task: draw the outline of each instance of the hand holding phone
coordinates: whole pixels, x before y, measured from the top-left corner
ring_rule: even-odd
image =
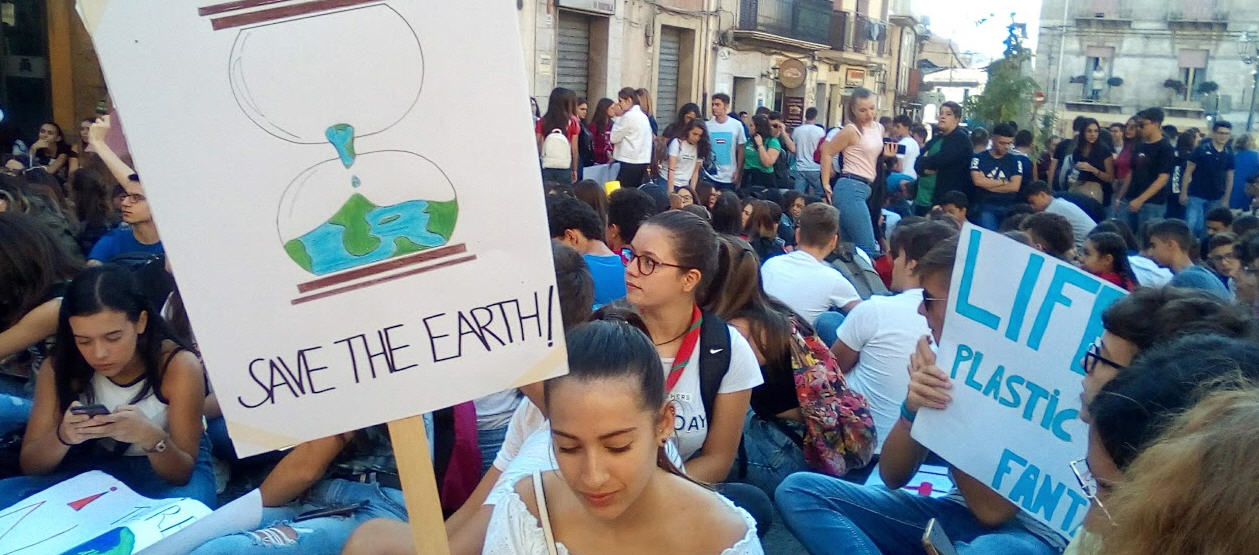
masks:
[[[110,414],[111,412],[108,408],[101,404],[93,404],[89,405],[78,405],[70,407],[71,414],[93,416],[101,416]]]
[[[936,519],[932,518],[928,523],[922,538],[922,544],[926,552],[930,555],[957,555],[953,547],[951,542]]]

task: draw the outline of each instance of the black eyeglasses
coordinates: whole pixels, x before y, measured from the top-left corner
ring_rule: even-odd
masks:
[[[630,264],[637,264],[637,270],[640,275],[647,276],[652,274],[660,266],[676,268],[683,270],[693,269],[691,267],[663,262],[646,255],[641,255],[633,254],[630,259]]]
[[[1084,361],[1083,365],[1087,374],[1092,374],[1098,363],[1104,363],[1118,370],[1126,369],[1126,366],[1117,363],[1101,355],[1100,351],[1102,345],[1100,337],[1094,344],[1089,347],[1084,356]]]
[[[1208,257],[1208,260],[1214,264],[1218,264],[1222,263],[1227,260],[1236,260],[1237,256],[1230,254],[1226,254],[1224,255],[1212,255]]]
[[[118,196],[119,202],[125,202],[129,200],[134,203],[138,203],[146,200],[146,196],[142,194],[122,194]]]

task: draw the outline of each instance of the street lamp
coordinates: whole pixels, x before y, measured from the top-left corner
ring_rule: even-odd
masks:
[[[1257,89],[1259,89],[1259,35],[1252,34],[1248,31],[1244,31],[1239,39],[1237,45],[1240,58],[1243,63],[1252,66],[1252,89],[1250,105],[1246,128],[1248,134],[1252,129],[1256,104],[1255,99]]]

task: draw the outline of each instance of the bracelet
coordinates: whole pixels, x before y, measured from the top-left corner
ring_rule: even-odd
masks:
[[[58,426],[55,431],[55,435],[60,443],[67,447],[72,447],[73,445],[68,443],[62,439],[62,437],[60,434],[60,427]]]
[[[907,405],[904,401],[900,408],[900,415],[908,422],[912,424],[916,417],[916,412],[912,412],[908,409]]]

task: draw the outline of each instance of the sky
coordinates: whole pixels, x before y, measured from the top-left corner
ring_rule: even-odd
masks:
[[[1015,12],[1015,21],[1027,24],[1028,40],[1024,41],[1024,46],[1034,51],[1039,28],[1041,0],[1006,0],[1002,2],[993,2],[985,0],[912,0],[912,10],[920,19],[925,16],[930,18],[929,28],[933,34],[953,39],[961,51],[975,51],[993,59],[1000,58],[1004,49],[1003,42],[1007,34],[1006,26],[1010,23],[1010,13]],[[985,19],[983,24],[976,23]]]

